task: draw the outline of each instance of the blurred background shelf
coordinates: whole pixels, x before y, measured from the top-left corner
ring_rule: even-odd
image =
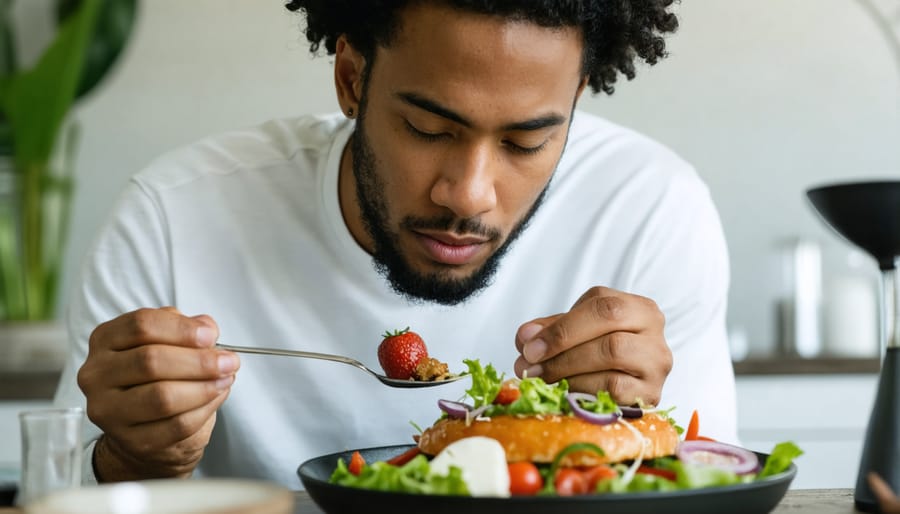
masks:
[[[17,400],[52,400],[61,375],[61,371],[14,371],[2,370],[0,374],[0,401]]]
[[[877,374],[880,369],[880,358],[867,358],[824,357],[806,358],[782,356],[763,357],[753,357],[733,363],[735,375],[776,375],[847,374]]]

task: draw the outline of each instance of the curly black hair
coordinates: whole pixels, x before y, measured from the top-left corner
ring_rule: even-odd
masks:
[[[291,11],[303,11],[306,15],[306,34],[312,53],[316,54],[323,43],[328,54],[333,54],[339,36],[345,34],[351,44],[359,50],[369,63],[373,62],[376,45],[388,46],[398,27],[398,13],[407,5],[415,2],[432,1],[473,12],[528,21],[547,27],[578,27],[584,36],[583,70],[593,91],[612,94],[619,72],[631,81],[635,75],[635,59],[639,58],[652,65],[667,55],[663,34],[676,31],[678,24],[677,16],[668,10],[675,0],[289,0],[285,7]]]

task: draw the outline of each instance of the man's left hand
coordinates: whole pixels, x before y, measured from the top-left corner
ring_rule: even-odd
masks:
[[[587,291],[567,313],[536,319],[521,326],[516,334],[516,346],[520,354],[515,363],[515,373],[519,376],[539,376],[549,383],[565,379],[569,382],[570,390],[594,393],[600,390],[607,390],[616,402],[623,405],[630,405],[640,401],[648,405],[658,405],[664,382],[672,367],[672,355],[664,336],[665,317],[654,301],[648,298],[603,287],[594,287]]]

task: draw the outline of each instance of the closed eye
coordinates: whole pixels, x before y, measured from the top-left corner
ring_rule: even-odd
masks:
[[[417,137],[426,141],[435,141],[443,138],[449,136],[449,134],[443,133],[434,133],[423,131],[417,128],[413,125],[407,120],[404,120],[404,123],[408,131],[413,135]]]
[[[505,141],[504,143],[507,148],[515,153],[526,155],[532,155],[538,153],[546,147],[548,141],[545,141],[539,145],[531,147],[523,146],[514,143],[509,141]]]

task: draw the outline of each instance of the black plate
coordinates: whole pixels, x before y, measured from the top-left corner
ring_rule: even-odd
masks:
[[[568,514],[642,514],[658,512],[668,514],[762,514],[772,511],[786,492],[797,471],[794,463],[784,472],[753,483],[682,491],[592,495],[569,497],[538,496],[534,497],[478,498],[464,496],[422,495],[376,491],[335,485],[327,483],[340,457],[349,462],[353,449],[311,459],[300,465],[297,472],[304,486],[315,503],[327,514],[341,514],[355,512],[421,512],[431,514],[485,514],[506,513],[519,514],[564,512]],[[358,450],[367,462],[387,460],[409,449],[413,445],[398,445]],[[762,463],[769,455],[757,453]]]

